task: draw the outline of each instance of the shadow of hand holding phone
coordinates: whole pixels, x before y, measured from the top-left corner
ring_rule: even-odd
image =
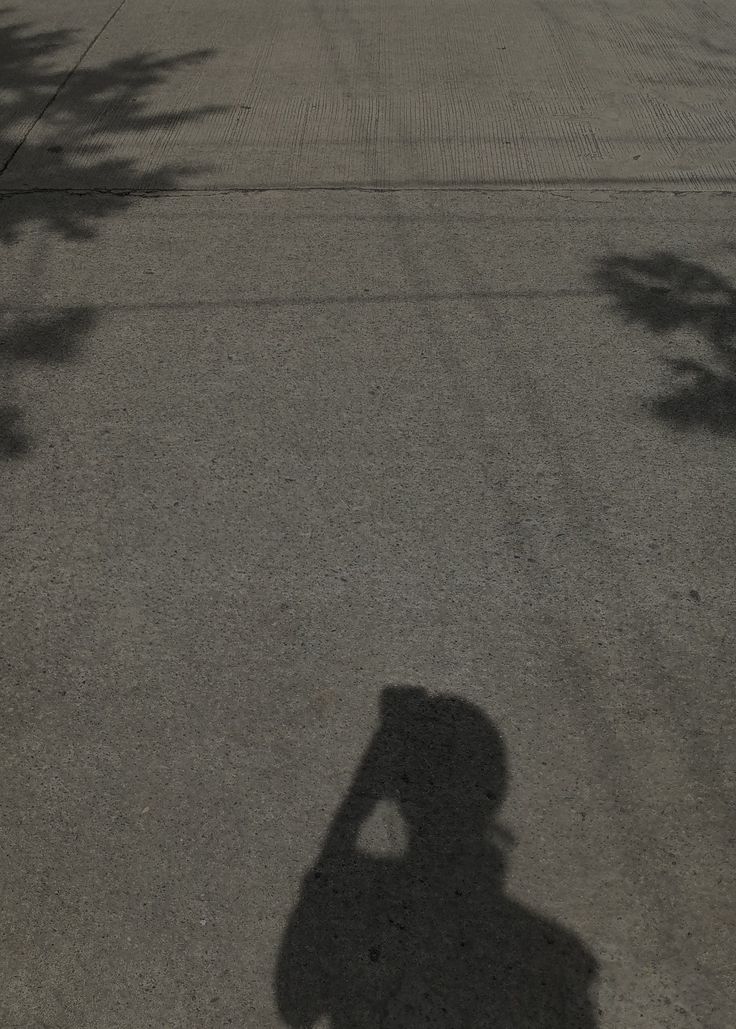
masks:
[[[389,687],[382,694],[382,719],[345,799],[330,825],[320,856],[306,878],[283,940],[276,975],[276,1001],[288,1027],[330,1026],[334,1029],[472,1029],[483,1027],[508,1029],[594,1029],[596,1022],[591,994],[597,963],[573,934],[522,906],[504,892],[505,854],[511,839],[494,820],[506,792],[507,774],[504,741],[480,709],[454,696],[431,696],[422,689]],[[405,844],[401,854],[375,855],[361,847],[361,830],[380,804],[397,807],[405,828]]]

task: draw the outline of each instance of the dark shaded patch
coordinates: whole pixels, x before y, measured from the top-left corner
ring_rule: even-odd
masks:
[[[301,894],[284,934],[275,977],[276,1002],[287,1025],[306,1028],[326,1018],[334,1029],[381,1026],[385,1029],[457,1029],[461,1026],[514,1026],[518,1029],[594,1029],[597,1020],[591,995],[597,971],[597,962],[571,933],[521,905],[504,891],[506,856],[496,840],[509,841],[509,833],[496,832],[496,818],[507,789],[506,753],[501,735],[478,708],[456,697],[428,695],[423,689],[391,687],[383,692],[381,723],[326,834],[316,866],[305,875]],[[359,851],[360,827],[385,799],[397,805],[407,826],[408,846],[402,857],[380,858]]]
[[[665,365],[672,372],[673,383],[669,390],[647,404],[656,417],[678,430],[701,429],[722,436],[736,436],[736,287],[727,279],[703,265],[668,252],[659,252],[646,257],[612,255],[600,261],[594,276],[600,287],[614,298],[615,305],[625,319],[639,322],[658,335],[688,327],[699,339],[708,342],[712,349],[712,364],[707,364],[688,357],[665,358]]]

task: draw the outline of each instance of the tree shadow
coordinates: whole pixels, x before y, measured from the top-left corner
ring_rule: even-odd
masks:
[[[43,366],[60,364],[74,359],[80,347],[80,337],[90,331],[96,319],[94,309],[88,306],[77,306],[64,309],[58,313],[32,317],[25,316],[0,318],[0,368],[5,394],[12,394],[16,366],[24,364]],[[0,404],[0,459],[17,459],[27,454],[31,446],[30,438],[23,429],[23,411],[13,401]]]
[[[133,134],[168,128],[198,118],[216,107],[148,112],[147,95],[173,72],[205,61],[212,52],[198,51],[168,56],[140,52],[96,67],[84,62],[70,72],[59,65],[58,53],[74,43],[77,33],[67,30],[42,31],[27,22],[7,22],[13,8],[3,8],[0,15],[7,23],[0,25],[0,243],[14,245],[29,224],[72,241],[93,239],[98,222],[129,207],[138,191],[171,189],[199,169],[188,163],[171,163],[144,171],[134,159],[110,154],[114,142]],[[22,429],[22,411],[13,398],[14,371],[19,362],[30,361],[40,365],[67,360],[78,351],[80,338],[91,326],[96,316],[92,306],[65,308],[39,317],[15,316],[0,303],[0,362],[5,392],[0,410],[0,458],[17,458],[29,452],[32,440]],[[38,188],[37,183],[49,180],[63,184],[59,189]]]
[[[650,406],[656,416],[677,429],[703,429],[720,436],[736,436],[736,287],[724,277],[702,265],[669,252],[661,252],[640,258],[614,254],[599,262],[595,277],[599,285],[614,298],[616,306],[626,320],[639,322],[658,335],[686,327],[712,348],[712,366],[688,357],[666,358],[665,362],[676,377],[686,377],[686,383],[656,398]]]
[[[0,212],[0,242],[16,242],[22,224],[34,221],[69,239],[88,239],[94,235],[94,222],[132,203],[127,193],[171,189],[201,168],[185,163],[169,163],[144,172],[133,158],[108,155],[114,138],[174,127],[219,109],[213,106],[148,113],[146,96],[171,73],[206,61],[213,52],[202,50],[166,57],[150,53],[137,53],[97,67],[84,65],[65,75],[54,60],[56,51],[71,44],[77,34],[67,30],[33,31],[26,22],[0,26],[0,159],[0,190],[6,187],[19,159],[37,175],[43,171],[65,187],[63,203],[50,203],[47,191],[31,189],[23,182],[22,196],[5,194]],[[102,183],[111,190],[98,190],[92,205],[82,194]]]
[[[521,905],[504,891],[506,852],[513,841],[495,819],[507,789],[506,756],[502,736],[478,708],[454,696],[431,696],[422,689],[390,687],[382,695],[382,720],[343,802],[331,823],[318,861],[304,879],[300,897],[284,935],[275,976],[275,991],[280,1014],[291,1028],[328,1024],[334,1029],[414,1029],[494,1026],[521,1029],[595,1029],[596,1019],[591,994],[597,970],[596,961],[570,932]],[[374,854],[361,845],[361,834],[381,805],[392,804],[406,831],[402,853]]]

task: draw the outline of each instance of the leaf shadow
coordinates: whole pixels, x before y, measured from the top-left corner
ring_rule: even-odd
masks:
[[[626,321],[639,323],[658,336],[686,328],[711,348],[711,364],[689,357],[663,358],[675,379],[670,389],[654,398],[649,405],[655,416],[677,430],[704,430],[719,436],[736,437],[736,286],[723,276],[703,265],[672,252],[660,251],[644,257],[613,254],[600,261],[595,272],[595,278],[600,288],[613,297],[615,307]]]
[[[95,67],[88,58],[70,71],[71,54],[81,46],[79,33],[66,29],[43,30],[26,20],[11,20],[16,9],[0,8],[0,244],[13,247],[32,225],[42,238],[48,233],[70,240],[94,240],[100,221],[127,209],[142,192],[175,188],[203,168],[188,162],[167,162],[151,168],[124,154],[126,140],[141,134],[175,128],[219,109],[211,106],[180,110],[151,109],[152,95],[157,86],[176,73],[201,64],[212,56],[212,51],[201,50],[172,55],[138,52]],[[30,363],[41,366],[68,362],[80,352],[81,340],[97,319],[94,305],[58,308],[33,317],[0,304],[0,368],[4,395],[0,407],[0,458],[18,458],[32,451],[32,438],[23,428],[24,414],[15,394],[18,366]]]

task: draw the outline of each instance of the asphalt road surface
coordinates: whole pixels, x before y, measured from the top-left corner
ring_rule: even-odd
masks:
[[[0,761],[0,1025],[9,1029],[318,1029],[727,1029],[734,1024],[734,568],[736,564],[736,13],[726,0],[126,0],[27,0],[0,13],[0,472],[3,500]]]

